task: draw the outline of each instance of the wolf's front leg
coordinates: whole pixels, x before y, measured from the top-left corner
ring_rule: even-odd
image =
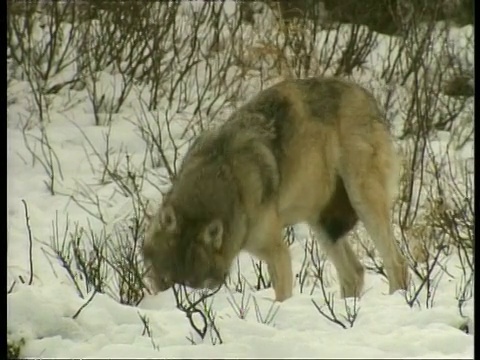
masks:
[[[281,237],[278,237],[274,242],[262,249],[256,252],[256,256],[267,263],[268,270],[275,293],[275,300],[281,302],[291,297],[293,288],[293,276],[290,252],[288,246],[283,241]]]

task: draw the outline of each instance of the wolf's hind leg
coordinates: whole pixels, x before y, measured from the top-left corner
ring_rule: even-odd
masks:
[[[395,242],[390,216],[392,197],[392,187],[395,165],[393,155],[385,145],[380,143],[375,145],[382,148],[374,151],[375,147],[360,147],[355,150],[355,154],[351,153],[345,156],[344,160],[349,162],[343,164],[341,171],[347,193],[352,205],[373,241],[383,260],[389,283],[390,294],[399,289],[406,289],[408,281],[408,267]]]
[[[340,285],[340,289],[342,298],[355,297],[360,297],[364,282],[364,268],[345,237],[332,241],[323,229],[318,229],[317,233],[321,240],[321,247],[335,267]]]
[[[357,224],[358,218],[350,203],[341,179],[337,177],[336,188],[330,200],[320,215],[317,223],[309,225],[316,231],[317,236],[320,240],[321,246],[336,269],[340,286],[342,297],[359,297],[363,287],[364,279],[364,268],[345,237],[345,235]]]

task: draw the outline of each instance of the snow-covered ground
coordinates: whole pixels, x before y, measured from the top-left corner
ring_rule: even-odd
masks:
[[[61,90],[43,97],[44,105],[40,113],[27,77],[21,75],[23,67],[17,67],[9,73],[7,122],[8,246],[7,284],[11,291],[7,296],[8,341],[22,344],[20,357],[132,358],[473,358],[473,296],[464,304],[461,315],[456,297],[462,277],[460,259],[454,252],[441,258],[434,277],[436,288],[433,305],[426,306],[426,292],[420,294],[419,303],[409,306],[405,300],[408,294],[400,292],[389,295],[387,279],[373,271],[367,271],[364,296],[357,300],[339,298],[335,272],[327,260],[324,280],[327,291],[334,296],[335,312],[345,328],[321,315],[312,301],[325,310],[325,300],[320,289],[309,277],[301,287],[297,278],[293,297],[282,303],[273,303],[273,289],[254,289],[257,278],[251,256],[242,253],[232,270],[233,278],[241,273],[247,284],[241,293],[223,288],[206,302],[214,314],[220,338],[209,328],[203,340],[194,330],[184,312],[177,308],[172,290],[154,295],[146,294],[137,306],[121,304],[118,300],[118,279],[110,274],[106,278],[110,285],[108,293],[93,293],[80,273],[73,274],[81,289],[75,287],[72,279],[50,248],[53,242],[69,244],[77,237],[84,252],[89,254],[92,236],[114,242],[126,232],[138,206],[137,194],[157,206],[161,200],[161,191],[169,187],[168,172],[152,141],[144,131],[148,127],[161,138],[167,160],[172,164],[174,155],[180,161],[193,133],[199,131],[199,117],[209,127],[206,108],[216,114],[215,121],[222,121],[234,107],[264,87],[281,79],[281,74],[254,71],[243,74],[240,82],[228,87],[228,81],[242,72],[234,66],[226,72],[225,89],[219,90],[217,80],[207,83],[210,75],[221,70],[221,50],[210,67],[201,61],[188,72],[171,98],[168,91],[160,95],[157,110],[150,110],[147,105],[152,88],[135,80],[120,110],[112,115],[107,104],[120,96],[124,79],[111,68],[96,72],[94,81],[86,80],[83,88]],[[375,49],[366,59],[364,70],[352,73],[352,78],[368,86],[383,103],[388,89],[396,100],[386,111],[396,133],[402,127],[405,105],[410,96],[408,85],[386,84],[379,77],[387,58],[396,56],[391,37],[379,35]],[[431,141],[432,149],[439,159],[449,153],[460,163],[473,160],[473,137],[456,149],[452,144],[453,132],[437,131]],[[291,246],[295,274],[303,273],[306,243],[311,243],[311,235],[303,225],[295,228],[296,240]],[[450,42],[460,48],[461,57],[473,62],[473,44],[466,45],[474,27],[469,26],[450,31]],[[462,129],[473,127],[473,97],[457,116]],[[47,88],[73,78],[77,68],[71,64],[49,79]],[[91,98],[93,88],[106,99],[100,110],[95,111]],[[249,27],[241,36],[255,41],[268,35]],[[360,225],[351,240],[368,237]],[[189,19],[195,11],[184,8],[179,20]],[[351,327],[346,319],[354,308],[358,315]],[[211,39],[206,33],[200,46],[206,48]],[[178,61],[166,76],[174,77]],[[45,30],[39,27],[35,30],[39,40]],[[224,44],[226,53],[236,43]],[[120,180],[105,171],[105,167],[119,176]],[[237,99],[230,99],[236,85]],[[398,142],[400,147],[409,145],[406,140]],[[195,324],[202,324],[201,318],[193,318]],[[319,43],[327,33],[319,32]],[[188,27],[185,23],[184,36],[188,36]],[[458,187],[465,180],[459,176]]]

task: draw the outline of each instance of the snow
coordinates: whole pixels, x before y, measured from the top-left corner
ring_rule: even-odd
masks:
[[[257,322],[252,310],[245,320],[238,319],[225,301],[225,295],[216,298],[218,323],[225,344],[214,346],[207,344],[191,346],[186,339],[189,329],[183,315],[167,304],[168,294],[161,294],[136,308],[121,305],[105,295],[98,294],[75,321],[71,317],[83,303],[74,292],[56,284],[41,286],[22,286],[9,297],[8,308],[9,332],[35,340],[28,341],[25,350],[26,354],[41,354],[45,357],[61,357],[102,358],[107,357],[226,358],[251,358],[343,358],[347,357],[374,358],[406,357],[411,358],[471,358],[473,350],[473,337],[458,330],[458,316],[454,307],[440,304],[428,310],[417,310],[407,307],[400,292],[390,296],[371,290],[361,301],[361,311],[355,324],[351,329],[345,330],[320,317],[311,303],[312,295],[298,294],[281,304],[272,324],[264,324]],[[158,353],[149,339],[141,335],[143,327],[138,314],[148,315]],[[266,313],[272,302],[260,294],[250,294],[256,297],[262,312]]]
[[[437,268],[434,277],[438,283],[433,306],[429,306],[425,291],[420,293],[418,303],[410,307],[407,303],[408,293],[399,291],[389,296],[387,279],[371,270],[366,272],[364,295],[359,299],[340,299],[335,271],[327,261],[324,279],[328,293],[334,294],[335,310],[347,329],[321,316],[311,300],[323,308],[325,301],[311,276],[301,287],[296,277],[293,297],[282,303],[274,303],[272,288],[255,290],[256,277],[251,257],[243,252],[232,268],[232,278],[241,273],[244,280],[243,293],[224,287],[207,302],[214,312],[222,343],[210,332],[202,339],[193,329],[184,313],[177,308],[172,290],[153,295],[148,293],[138,305],[120,304],[115,290],[119,280],[110,274],[108,293],[95,293],[78,278],[81,289],[77,289],[51,249],[52,242],[71,239],[76,228],[86,230],[80,242],[87,255],[93,245],[87,236],[109,236],[108,241],[117,242],[138,209],[138,199],[130,195],[138,185],[142,199],[149,201],[148,208],[155,208],[162,200],[162,192],[169,187],[168,173],[150,138],[141,131],[149,125],[162,140],[167,159],[178,166],[193,134],[199,131],[199,115],[205,121],[208,113],[217,115],[211,122],[221,122],[234,107],[262,88],[282,79],[282,74],[267,74],[260,80],[256,71],[247,72],[238,88],[227,85],[241,71],[234,66],[226,72],[226,83],[214,94],[206,84],[208,71],[204,58],[179,86],[185,90],[183,99],[176,90],[172,103],[161,95],[157,109],[148,110],[149,85],[135,81],[118,112],[111,114],[126,83],[117,69],[99,71],[84,89],[64,89],[45,97],[45,117],[42,123],[30,84],[14,70],[8,83],[7,138],[7,260],[7,287],[16,282],[7,297],[8,340],[26,340],[21,352],[22,357],[70,358],[435,358],[473,358],[473,297],[466,302],[460,315],[456,294],[463,275],[459,256],[453,252],[440,258],[442,268]],[[396,134],[402,129],[406,105],[410,98],[408,87],[395,83],[387,84],[379,77],[387,57],[395,57],[397,39],[378,34],[374,51],[367,57],[364,71],[354,71],[351,77],[368,87],[384,102],[387,90],[394,92],[394,100],[387,111]],[[431,140],[431,151],[440,160],[450,156],[458,166],[473,159],[473,139],[459,147],[451,146],[452,134],[448,131],[437,131]],[[472,26],[449,30],[449,41],[467,63],[473,63]],[[312,234],[300,223],[295,229],[296,239],[291,246],[294,274],[299,274],[305,264],[305,245],[312,241]],[[238,36],[258,44],[272,36],[248,24]],[[71,65],[50,78],[47,88],[74,78],[76,67]],[[473,97],[461,111],[462,126],[473,127]],[[202,2],[193,2],[190,7],[183,3],[179,20],[184,21],[200,10]],[[96,119],[90,97],[93,86],[105,99]],[[28,284],[30,273],[29,237],[25,209],[32,235],[33,282]],[[129,180],[127,188],[122,188],[116,179],[104,171],[105,167]],[[234,2],[227,1],[222,11],[229,22],[235,13]],[[358,315],[352,327],[344,319],[353,307],[359,307]],[[48,42],[37,22],[34,39],[44,45]],[[206,104],[195,114],[199,94],[206,90]],[[350,239],[369,237],[360,225]],[[268,13],[258,19],[273,22],[273,16]],[[319,30],[320,43],[327,35],[327,30]],[[222,70],[220,62],[214,64],[213,73]],[[226,42],[226,52],[238,45]],[[398,146],[409,147],[408,140],[399,141]],[[210,39],[207,35],[201,46],[203,50]],[[465,186],[466,179],[458,179],[458,186]],[[184,65],[180,60],[174,67],[182,69]],[[66,35],[71,26],[67,23],[63,31]],[[468,334],[459,329],[468,324]],[[343,25],[342,31],[348,32],[348,25]],[[148,332],[142,318],[148,321]],[[174,141],[179,153],[174,152]]]

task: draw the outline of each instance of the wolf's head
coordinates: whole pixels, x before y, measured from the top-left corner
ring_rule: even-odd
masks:
[[[243,144],[237,145],[236,132],[231,131],[226,133],[205,132],[196,140],[185,157],[181,169],[173,181],[171,189],[164,197],[162,205],[147,227],[143,251],[145,264],[149,270],[148,274],[158,291],[166,290],[175,283],[182,284],[195,288],[215,288],[223,283],[229,272],[232,261],[242,248],[247,231],[245,191],[255,194],[260,198],[263,182],[255,177],[256,172],[241,168],[253,158],[257,158],[262,154],[251,153]]]
[[[224,242],[228,236],[228,225],[221,219],[204,212],[185,211],[167,202],[162,205],[158,212],[151,220],[147,228],[143,250],[144,261],[148,271],[147,275],[153,283],[155,290],[164,291],[176,283],[186,285],[193,288],[206,288],[213,289],[223,284],[228,273],[232,259]]]

